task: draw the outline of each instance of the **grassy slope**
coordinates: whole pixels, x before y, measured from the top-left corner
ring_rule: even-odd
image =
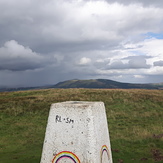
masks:
[[[124,90],[80,89],[50,89],[48,90],[40,90],[0,93],[0,156],[0,162],[5,163],[35,163],[40,161],[43,140],[50,106],[52,103],[72,100],[75,101],[102,101],[105,103],[106,109],[111,140],[113,159],[114,163],[122,162],[121,160],[126,163],[132,163],[146,162],[150,163],[163,160],[163,90]]]

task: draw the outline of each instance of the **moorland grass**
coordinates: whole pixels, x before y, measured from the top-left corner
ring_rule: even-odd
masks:
[[[40,162],[42,148],[50,105],[53,103],[65,101],[103,101],[105,105],[110,135],[112,150],[112,154],[114,163],[118,163],[122,162],[127,163],[136,163],[145,162],[149,163],[158,162],[163,162],[163,90],[145,90],[131,89],[127,90],[115,89],[47,89],[43,90],[20,91],[16,92],[0,92],[0,162],[5,163],[33,163]]]

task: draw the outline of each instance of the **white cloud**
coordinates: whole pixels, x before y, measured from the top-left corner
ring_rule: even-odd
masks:
[[[87,65],[91,63],[91,59],[86,57],[82,57],[84,58],[81,58],[78,64],[84,66],[82,65]]]
[[[147,54],[147,56],[151,56],[156,58],[159,59],[163,59],[163,45],[162,47],[163,43],[163,39],[158,39],[152,38],[154,39],[145,40],[144,43],[143,47],[140,49],[141,51]]]
[[[163,67],[157,66],[150,69],[147,69],[146,72],[143,72],[147,75],[163,75]]]
[[[135,78],[146,78],[142,75],[134,75]]]
[[[5,43],[3,47],[0,48],[0,70],[5,70],[18,71],[22,71],[31,69],[35,69],[40,68],[45,65],[46,62],[42,56],[32,51],[30,48],[26,47],[23,46],[19,44],[14,40],[10,40]]]
[[[1,59],[4,58],[18,58],[18,57],[22,58],[31,59],[31,58],[33,59],[37,59],[41,57],[42,56],[40,56],[37,54],[33,52],[32,51],[29,47],[25,47],[19,44],[14,40],[9,40],[11,41],[7,41],[4,45],[5,46],[0,48],[1,57],[0,55]]]

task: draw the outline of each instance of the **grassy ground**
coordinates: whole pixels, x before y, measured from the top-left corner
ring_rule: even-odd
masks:
[[[5,163],[39,163],[41,155],[42,148],[49,109],[51,104],[56,102],[69,101],[103,101],[105,104],[111,140],[113,159],[114,163],[136,163],[145,162],[149,163],[158,162],[163,162],[163,90],[136,90],[92,89],[51,89],[47,90],[38,90],[14,92],[0,92],[0,162]]]

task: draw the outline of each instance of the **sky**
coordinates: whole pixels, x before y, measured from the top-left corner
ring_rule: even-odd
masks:
[[[163,0],[0,0],[0,86],[16,87],[23,86],[35,86],[52,85],[62,81],[73,79],[108,79],[121,82],[134,83],[156,83],[163,82]]]

